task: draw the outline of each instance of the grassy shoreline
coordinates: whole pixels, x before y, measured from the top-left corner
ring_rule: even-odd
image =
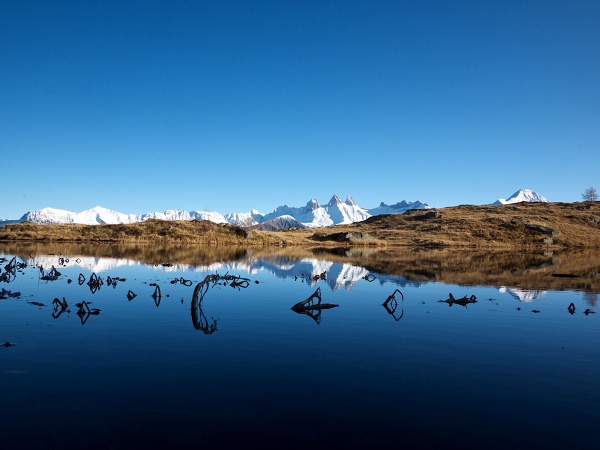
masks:
[[[460,206],[426,210],[416,210],[400,215],[387,215],[375,216],[363,222],[319,228],[272,231],[262,231],[206,221],[170,221],[152,220],[135,224],[103,225],[42,225],[31,223],[19,223],[0,227],[0,242],[41,242],[169,244],[258,247],[277,247],[286,246],[310,248],[363,247],[384,248],[441,249],[517,250],[538,249],[600,248],[600,202],[578,202],[574,203],[523,203],[499,206]]]

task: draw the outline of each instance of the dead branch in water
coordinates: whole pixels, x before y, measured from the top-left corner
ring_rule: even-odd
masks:
[[[294,312],[307,315],[317,322],[320,325],[321,311],[325,309],[329,309],[340,306],[335,304],[322,303],[321,291],[319,286],[314,293],[305,300],[297,303],[291,308]]]
[[[217,331],[217,320],[211,317],[212,324],[209,324],[208,320],[204,314],[202,308],[202,302],[209,288],[219,284],[219,281],[223,280],[223,285],[227,287],[228,283],[232,287],[237,289],[246,288],[250,285],[250,280],[246,278],[227,274],[223,275],[216,274],[206,275],[204,280],[197,284],[192,295],[191,310],[192,320],[194,328],[201,331],[205,334],[211,334]]]
[[[457,299],[456,300],[452,293],[450,293],[448,299],[444,300],[439,300],[439,302],[444,302],[449,304],[449,306],[453,306],[451,305],[456,304],[466,307],[467,305],[468,304],[477,302],[476,297],[475,295],[471,295],[470,297],[465,296],[461,298]]]
[[[402,318],[404,313],[403,308],[399,317],[396,316],[396,311],[399,305],[395,297],[396,293],[400,294],[402,298],[402,301],[404,301],[404,295],[400,290],[396,289],[385,301],[382,305],[391,316],[397,321],[398,321]]]

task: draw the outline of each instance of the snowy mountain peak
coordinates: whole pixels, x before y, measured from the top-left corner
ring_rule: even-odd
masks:
[[[320,208],[322,207],[316,199],[311,199],[307,204],[306,206],[311,210],[314,210]]]
[[[329,207],[334,206],[337,204],[343,203],[340,198],[336,195],[334,194],[330,200],[327,205]]]
[[[346,198],[346,199],[345,203],[351,206],[355,206],[357,205],[353,198],[349,195]]]
[[[507,199],[500,198],[495,202],[491,204],[496,205],[500,205],[517,203],[522,202],[550,202],[547,199],[538,193],[533,191],[529,189],[520,189],[512,195]]]

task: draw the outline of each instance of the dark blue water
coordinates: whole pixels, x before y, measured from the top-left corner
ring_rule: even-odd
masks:
[[[144,448],[258,448],[333,448],[540,448],[544,447],[597,448],[594,431],[600,419],[600,314],[583,314],[586,309],[594,310],[589,294],[572,291],[525,292],[505,287],[462,286],[438,283],[421,283],[398,277],[368,272],[365,268],[313,260],[245,261],[207,267],[152,267],[126,260],[90,259],[58,266],[58,256],[28,261],[9,283],[0,282],[0,289],[6,290],[0,304],[0,341],[15,344],[0,348],[0,448]],[[238,276],[249,281],[241,287],[231,287],[231,280],[212,281],[197,308],[192,309],[193,288],[209,274]],[[340,305],[304,315],[290,308],[319,289],[323,303]],[[475,295],[478,302],[465,305],[443,303],[451,293],[457,298]],[[53,263],[61,274],[54,282],[41,280],[40,264],[46,273]],[[94,272],[105,282],[94,292],[87,283]],[[69,307],[61,313],[52,303],[54,298],[65,299]],[[381,304],[398,288],[400,293],[385,307]],[[85,301],[89,306],[78,315],[76,303]],[[108,277],[121,279],[113,287],[105,283]],[[153,282],[160,287],[162,297],[154,296]],[[190,286],[171,282],[182,278],[192,282]],[[576,308],[573,315],[566,309],[572,302]],[[5,254],[2,271],[12,257]],[[127,295],[130,290],[137,295],[129,301]],[[325,271],[324,279],[312,279]],[[79,273],[86,279],[79,285]]]

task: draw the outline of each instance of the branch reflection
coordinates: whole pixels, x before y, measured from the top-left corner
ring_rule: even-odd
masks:
[[[202,309],[202,302],[209,289],[217,285],[221,280],[223,286],[230,286],[238,290],[247,288],[250,284],[250,280],[239,276],[235,276],[227,274],[223,275],[216,274],[206,275],[203,281],[197,284],[192,295],[191,310],[192,321],[194,328],[206,334],[211,334],[217,331],[217,320],[211,317],[212,323],[209,323]]]
[[[305,300],[299,302],[294,305],[291,309],[298,314],[302,314],[306,315],[310,317],[319,325],[321,321],[321,316],[322,310],[329,309],[340,306],[335,304],[322,303],[321,291],[320,287]]]
[[[84,301],[75,305],[79,308],[76,314],[79,316],[82,326],[86,323],[88,319],[91,315],[99,315],[101,310],[96,308],[90,308],[89,305],[92,302],[88,302]]]
[[[385,301],[382,305],[386,310],[397,322],[403,317],[404,313],[403,308],[402,308],[400,316],[397,316],[396,313],[399,304],[395,297],[396,293],[398,293],[402,296],[402,301],[404,301],[404,295],[400,290],[396,289]]]

